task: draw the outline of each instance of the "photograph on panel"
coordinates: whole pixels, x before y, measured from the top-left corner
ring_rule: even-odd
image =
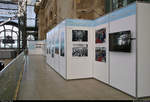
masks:
[[[95,37],[95,43],[105,43],[106,41],[106,28],[102,28],[104,29],[96,30]]]
[[[55,43],[55,54],[59,54],[59,40],[58,37]]]
[[[121,32],[110,33],[109,36],[109,51],[125,52],[131,52],[131,31],[119,31]]]
[[[49,54],[51,54],[51,48],[49,48]]]
[[[55,46],[55,54],[59,54],[59,45],[57,43]]]
[[[51,41],[49,41],[49,54],[51,54]]]
[[[88,55],[88,44],[73,44],[72,52],[72,56],[73,56],[76,57],[74,56],[79,57],[87,57]]]
[[[47,55],[49,53],[49,49],[47,47]]]
[[[86,30],[72,30],[72,41],[85,42],[89,41],[88,40],[88,31]]]
[[[51,56],[53,59],[54,55],[54,47],[52,47],[52,52]]]
[[[60,56],[64,56],[64,32],[62,32],[61,35],[61,43],[60,52]]]
[[[96,47],[95,52],[95,60],[101,62],[106,62],[106,48],[104,47]]]

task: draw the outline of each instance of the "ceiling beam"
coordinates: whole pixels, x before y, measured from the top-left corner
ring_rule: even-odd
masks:
[[[7,4],[13,4],[18,5],[18,2],[14,3],[16,2],[4,1],[0,1],[0,3]]]
[[[18,9],[6,8],[1,8],[0,6],[0,9],[5,10],[16,10],[17,12]]]

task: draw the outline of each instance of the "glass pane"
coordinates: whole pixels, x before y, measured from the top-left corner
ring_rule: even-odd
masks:
[[[34,6],[27,6],[27,26],[34,27],[35,25],[35,19],[36,15],[34,11]]]
[[[5,25],[5,29],[12,29],[12,26],[10,25]]]
[[[112,5],[113,10],[126,6],[128,4],[128,0],[113,0]]]
[[[20,48],[22,48],[22,41],[20,41]]]
[[[17,31],[18,33],[18,28],[14,26],[13,29],[13,31]]]
[[[28,35],[27,40],[35,40],[34,36],[32,35]]]
[[[126,6],[127,4],[127,0],[123,0],[123,6]]]
[[[3,48],[4,48],[4,45],[1,41],[0,43],[0,47]]]
[[[114,11],[117,7],[118,9],[118,0],[113,0],[112,3],[112,7]]]
[[[10,31],[6,31],[6,36],[11,36],[11,32]]]
[[[0,26],[0,31],[3,31],[4,29],[4,27],[2,26]]]
[[[13,43],[13,48],[17,48],[17,44],[18,46],[17,41],[15,41],[14,45]]]
[[[0,35],[0,39],[4,39],[4,32],[1,32]]]
[[[17,40],[18,37],[16,33],[14,31],[12,34],[12,38],[15,40]]]
[[[5,44],[5,48],[11,48],[11,44]]]

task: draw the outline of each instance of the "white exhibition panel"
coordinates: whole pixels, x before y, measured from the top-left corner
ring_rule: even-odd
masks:
[[[137,15],[138,16],[137,19],[138,23],[137,28],[138,33],[137,37],[138,43],[137,41],[138,48],[137,46],[138,52],[137,51],[138,55],[137,66],[138,68],[137,72],[138,78],[137,76],[138,82],[138,87],[137,85],[138,89],[137,92],[138,97],[143,97],[150,96],[150,55],[149,57],[150,53],[150,44],[149,46],[150,42],[150,4],[146,3],[138,3],[137,6],[137,12],[138,10]]]
[[[46,61],[49,65],[50,64],[50,60],[49,47],[50,43],[49,45],[50,39],[49,33],[47,34],[46,45]]]
[[[49,38],[48,34],[47,33],[46,45],[46,61],[49,65],[50,63],[49,64],[50,55],[48,54],[48,50],[49,46],[48,48],[49,44],[48,43],[50,39]]]
[[[50,51],[49,56],[49,66],[50,64],[53,69],[52,64],[53,66],[53,61],[54,59],[52,57],[52,50],[53,42],[54,38],[53,40],[53,36],[52,32],[50,32],[49,37],[50,41],[49,39],[49,53]]]
[[[137,97],[141,97],[150,96],[150,73],[149,75],[150,70],[149,66],[150,66],[149,60],[150,60],[149,54],[150,50],[149,44],[150,42],[149,37],[150,39],[149,31],[150,33],[149,25],[150,27],[150,12],[149,14],[150,8],[150,4],[136,2],[126,7],[122,8],[102,17],[92,21],[90,20],[77,20],[67,19],[65,20],[49,32],[47,34],[47,48],[50,48],[50,54],[46,54],[47,56],[47,62],[52,68],[66,79],[71,79],[90,78],[92,77],[97,79],[124,92],[133,96]],[[109,33],[112,33],[124,31],[128,31],[131,30],[131,52],[119,52],[109,51]],[[106,27],[106,42],[100,43],[95,43],[96,39],[96,32]],[[80,34],[77,32],[81,32],[85,35],[88,34],[88,41],[84,41],[79,38],[78,40],[73,40],[73,35]],[[100,52],[101,48],[105,48],[106,56],[106,62],[103,62],[99,56],[99,60],[97,60],[97,52]],[[64,48],[63,53],[64,51],[64,56],[61,56],[61,48]],[[59,54],[55,51],[57,46],[59,46]],[[62,38],[64,38],[64,42],[62,44]],[[88,55],[84,53],[88,51]],[[99,48],[100,50],[95,50]],[[59,38],[59,41],[56,39]]]
[[[92,41],[93,35],[92,37],[93,31],[92,33],[92,28],[88,27],[73,27],[69,26],[71,27],[67,27],[67,79],[73,79],[88,78],[92,77],[92,51],[93,51],[92,46]],[[88,32],[88,41],[86,42],[73,42],[72,39],[72,31],[74,30],[84,30]],[[88,56],[81,56],[83,57],[73,56],[72,54],[74,45],[77,45],[75,44],[88,45]]]
[[[66,57],[60,54],[62,53],[60,52],[65,53],[66,53],[65,50],[66,52],[65,47],[66,49],[65,37],[65,33],[66,31],[64,23],[62,23],[58,25],[53,29],[47,33],[47,37],[48,41],[47,39],[48,44],[47,46],[47,50],[49,50],[47,56],[47,61],[48,59],[47,63],[57,72],[63,77],[66,78]],[[63,51],[62,49],[63,47]]]
[[[66,29],[64,24],[60,27],[60,54],[63,54],[60,56],[60,73],[66,79],[67,78],[67,68],[66,68]],[[63,50],[63,49],[65,49]],[[61,51],[62,50],[62,52]],[[64,44],[63,43],[64,43]],[[62,47],[63,47],[63,48]],[[62,49],[61,49],[62,48]]]
[[[51,50],[52,40],[51,31],[48,35],[48,41],[47,42],[48,46],[47,44],[48,48],[47,50],[48,50],[47,54],[48,52],[47,56],[48,54],[48,64],[51,65],[52,61],[51,54]]]
[[[93,54],[93,77],[105,83],[109,84],[109,54],[108,50],[109,52],[108,47],[109,49],[108,45],[109,41],[108,43],[109,35],[109,27],[108,23],[100,25],[96,27],[95,26],[94,34],[95,34],[97,30],[100,30],[105,28],[106,30],[106,41],[105,43],[101,43],[97,44],[95,43],[96,39],[96,36],[95,38],[96,34],[94,37],[93,44],[94,45],[93,48],[94,49]],[[102,48],[102,47],[106,48],[106,62],[102,62],[96,61],[96,48]]]
[[[54,58],[54,69],[57,70],[55,71],[59,73],[60,68],[59,67],[60,60],[58,59],[60,59],[59,56],[59,49],[58,51],[59,48],[56,50],[57,46],[59,47],[59,39],[60,41],[59,36],[59,28],[58,27],[54,29],[54,37],[55,45]],[[56,52],[57,50],[57,54]]]
[[[134,39],[132,42],[132,46],[131,51],[130,53],[126,52],[110,52],[110,85],[119,89],[127,93],[128,93],[133,96],[136,96],[136,42]],[[124,17],[126,18],[121,18],[121,19],[110,22],[110,33],[112,33],[117,32],[130,30],[131,32],[132,38],[135,38],[136,36],[136,15],[131,15],[133,16]]]
[[[45,45],[44,41],[28,41],[28,53],[31,55],[44,55],[44,51],[43,50]]]
[[[48,38],[47,43],[47,55],[48,59],[47,60],[49,61],[47,61],[50,66],[52,61],[50,60],[52,60],[51,57],[51,52],[50,54],[51,50],[50,52],[51,49],[50,48],[52,43],[51,39],[52,39],[50,35],[51,35],[51,32],[48,32],[50,33],[46,36],[48,37],[47,40]]]
[[[43,49],[42,47],[43,51],[43,56],[47,57],[46,56],[46,40],[43,40],[44,44]]]
[[[52,35],[50,37],[52,41],[51,42],[51,58],[50,62],[51,61],[50,65],[54,70],[54,54],[55,50],[54,41],[54,37],[55,33],[54,35],[54,30],[52,30],[50,35]]]

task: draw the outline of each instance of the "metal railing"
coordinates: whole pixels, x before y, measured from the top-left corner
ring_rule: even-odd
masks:
[[[0,73],[0,100],[13,100],[16,93],[16,90],[18,86],[17,86],[19,79],[21,73],[23,72],[24,68],[25,59],[24,52],[23,52],[19,55],[6,66]]]

